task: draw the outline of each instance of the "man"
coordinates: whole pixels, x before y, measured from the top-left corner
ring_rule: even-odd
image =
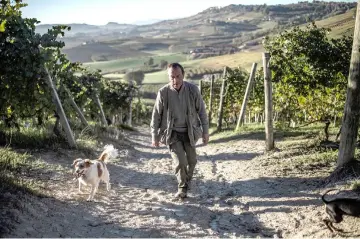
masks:
[[[204,102],[197,86],[188,82],[184,81],[184,68],[178,63],[173,63],[168,65],[169,84],[165,85],[158,91],[156,100],[153,111],[151,124],[152,146],[159,147],[159,143],[166,144],[169,148],[171,155],[175,162],[175,173],[178,183],[178,192],[174,195],[179,198],[183,198],[187,197],[187,192],[189,188],[189,184],[192,178],[195,166],[197,162],[195,145],[199,138],[202,138],[204,145],[208,144],[209,138],[209,125]]]

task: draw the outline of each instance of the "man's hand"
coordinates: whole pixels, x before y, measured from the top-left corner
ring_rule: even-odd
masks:
[[[158,146],[159,148],[159,141],[155,141],[157,140],[153,141],[152,142],[152,146],[157,148]]]
[[[205,134],[204,132],[202,139],[204,145],[207,145],[209,141],[209,134]]]

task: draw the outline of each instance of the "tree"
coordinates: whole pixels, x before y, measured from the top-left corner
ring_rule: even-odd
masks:
[[[344,109],[344,114],[343,121],[340,144],[339,153],[337,164],[338,167],[342,166],[353,161],[354,161],[355,147],[358,131],[359,122],[360,104],[360,86],[359,88],[360,80],[359,76],[360,70],[360,55],[359,51],[360,45],[360,1],[358,1],[356,21],[355,22],[355,27],[353,40],[352,51],[350,66],[350,71],[348,79],[348,84],[346,101]]]
[[[162,69],[166,69],[167,68],[168,62],[164,60],[161,60],[160,63],[160,68]]]
[[[148,61],[148,65],[150,66],[154,65],[154,60],[151,56]]]
[[[142,85],[142,83],[145,77],[145,74],[141,71],[132,71],[127,73],[126,73],[124,77],[124,79],[128,81],[129,82],[133,82],[134,80],[137,84],[138,85]]]

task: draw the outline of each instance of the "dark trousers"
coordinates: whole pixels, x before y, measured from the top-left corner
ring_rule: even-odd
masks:
[[[178,184],[178,188],[186,191],[188,187],[188,182],[192,179],[195,166],[197,162],[196,156],[196,151],[195,147],[191,146],[187,131],[186,133],[174,132],[172,137],[176,137],[176,140],[169,146],[171,155],[175,162],[175,174],[177,178]]]

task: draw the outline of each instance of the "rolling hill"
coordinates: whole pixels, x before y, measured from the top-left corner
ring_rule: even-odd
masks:
[[[182,62],[188,69],[205,68],[221,69],[225,64],[231,67],[241,66],[247,69],[251,66],[252,62],[259,62],[261,58],[262,45],[261,40],[263,36],[274,34],[295,25],[301,25],[315,19],[318,26],[331,28],[330,37],[338,37],[342,35],[352,35],[354,27],[354,11],[356,6],[356,2],[324,2],[316,1],[308,2],[304,1],[295,4],[279,5],[231,5],[224,7],[216,7],[210,8],[190,17],[173,20],[166,20],[146,25],[121,24],[112,22],[102,26],[82,24],[71,24],[72,30],[62,39],[66,45],[63,51],[71,61],[80,61],[90,68],[102,70],[106,73],[138,69],[144,66],[144,62],[153,57],[157,63],[161,60]],[[43,32],[52,25],[38,25],[36,31]]]

